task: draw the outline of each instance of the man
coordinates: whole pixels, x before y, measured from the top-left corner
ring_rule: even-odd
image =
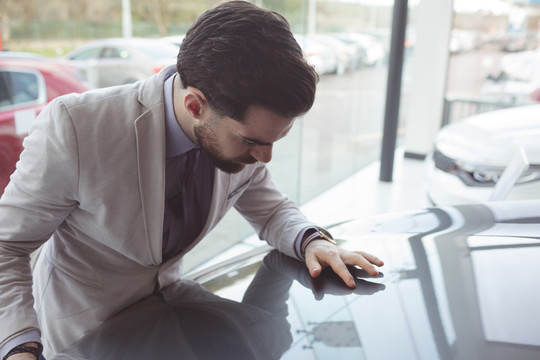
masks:
[[[296,117],[308,111],[313,103],[317,78],[312,68],[306,63],[285,19],[277,13],[262,10],[246,2],[235,1],[223,4],[203,14],[188,31],[179,53],[176,68],[168,68],[144,82],[66,96],[53,101],[39,116],[25,142],[25,149],[0,202],[0,354],[11,360],[35,359],[43,347],[45,358],[66,349],[76,340],[118,311],[154,293],[180,277],[182,256],[200,241],[233,205],[251,224],[260,237],[285,254],[305,261],[312,276],[318,276],[323,266],[331,266],[350,287],[354,281],[345,264],[359,265],[374,276],[382,262],[372,255],[341,250],[332,243],[328,233],[309,223],[294,204],[276,189],[264,164],[271,160],[273,144],[289,132]],[[29,255],[39,248],[31,273]]]

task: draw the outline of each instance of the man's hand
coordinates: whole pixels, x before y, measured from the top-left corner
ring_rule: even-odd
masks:
[[[337,275],[351,288],[355,288],[355,281],[352,275],[347,268],[347,265],[352,265],[359,266],[372,276],[378,276],[378,271],[374,265],[379,266],[384,266],[383,261],[368,253],[361,251],[351,251],[345,250],[322,239],[320,240],[314,240],[307,245],[305,252],[305,262],[312,277],[318,277],[324,267],[330,266]]]

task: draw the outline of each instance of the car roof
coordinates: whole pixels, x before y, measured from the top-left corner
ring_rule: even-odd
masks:
[[[131,38],[110,38],[98,39],[87,42],[82,46],[108,45],[106,44],[112,45],[110,44],[119,45],[130,45],[147,44],[166,43],[157,38],[151,38],[133,37]]]
[[[176,56],[178,50],[177,46],[169,42],[158,39],[148,38],[108,38],[104,39],[99,39],[90,41],[80,46],[68,53],[65,57],[70,58],[75,55],[76,55],[85,50],[97,47],[117,46],[120,47],[130,47],[141,50],[148,49],[152,49],[158,47]]]
[[[40,59],[45,59],[47,58],[41,55],[27,52],[23,52],[5,51],[0,51],[0,59],[5,58],[19,58]]]
[[[4,58],[0,57],[0,67],[19,68],[26,68],[33,69],[41,71],[65,71],[66,67],[72,69],[76,68],[72,65],[59,60],[44,58],[11,58],[13,57]]]
[[[39,71],[44,76],[47,87],[57,88],[59,85],[63,88],[68,89],[72,92],[83,92],[92,88],[87,83],[80,79],[77,67],[61,59],[49,59],[15,58],[0,58],[0,69],[21,70]]]

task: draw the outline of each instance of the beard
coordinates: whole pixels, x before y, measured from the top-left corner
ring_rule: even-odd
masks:
[[[223,158],[218,142],[215,130],[211,124],[208,123],[195,127],[194,132],[197,141],[214,166],[223,171],[230,174],[234,174],[240,172],[245,166],[247,164],[255,163],[257,160],[251,157],[249,159],[236,161]]]

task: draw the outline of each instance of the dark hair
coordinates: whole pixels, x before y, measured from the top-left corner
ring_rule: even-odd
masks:
[[[220,5],[202,14],[189,29],[181,45],[177,60],[177,68],[184,88],[190,86],[198,89],[204,93],[211,108],[223,116],[228,116],[238,121],[242,121],[248,106],[259,105],[284,117],[295,117],[307,112],[313,104],[318,76],[304,58],[302,51],[292,34],[287,20],[281,15],[275,12],[261,9],[250,3],[242,1],[232,1]]]

